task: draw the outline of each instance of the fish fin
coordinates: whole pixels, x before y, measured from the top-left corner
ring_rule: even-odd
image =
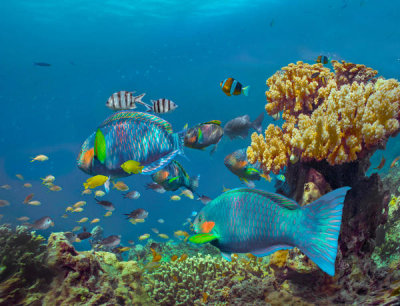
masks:
[[[97,129],[95,137],[94,148],[94,154],[101,163],[104,164],[106,157],[106,143],[104,135],[100,129]]]
[[[248,93],[250,86],[247,86],[242,88],[242,93],[244,96],[248,96]]]
[[[83,185],[85,189],[85,190],[89,188],[89,183],[85,182],[84,181]]]
[[[181,132],[175,133],[171,135],[174,149],[178,151],[177,153],[180,155],[185,156],[184,151],[184,139],[187,130],[182,130]]]
[[[293,247],[294,246],[287,245],[281,244],[283,245],[277,245],[271,246],[261,250],[253,251],[252,254],[258,257],[262,257],[267,256],[279,250],[292,249]]]
[[[110,189],[110,178],[108,178],[106,182],[104,184],[104,188],[106,193],[109,193]]]
[[[206,122],[201,124],[201,125],[210,124],[215,124],[221,126],[221,121],[219,120],[213,120]]]
[[[253,168],[250,167],[246,169],[246,174],[251,175],[254,173],[260,173],[260,171],[254,168]]]
[[[246,180],[244,182],[247,187],[250,188],[255,188],[255,183],[254,181]]]
[[[200,234],[194,235],[189,238],[189,241],[196,244],[201,244],[205,243],[218,239],[218,236],[214,234],[206,233],[202,233]]]
[[[268,174],[261,174],[260,176],[264,178],[266,181],[271,182],[271,180],[272,180],[270,175]]]
[[[264,112],[260,114],[252,123],[253,128],[259,133],[263,132],[262,131],[262,123],[264,119]]]
[[[273,201],[282,207],[292,210],[297,209],[300,207],[297,202],[293,200],[282,195],[265,191],[261,190],[253,189],[241,188],[237,188],[227,191],[228,192],[236,192],[239,190],[243,192],[247,191],[252,193],[256,193],[269,199]]]
[[[325,272],[331,276],[335,275],[335,263],[338,246],[338,238],[340,231],[342,215],[343,204],[346,195],[350,187],[342,187],[326,194],[310,204],[301,208],[305,215],[304,230],[300,240],[295,245]]]
[[[136,103],[145,104],[142,100],[142,98],[147,94],[145,93],[142,94],[134,97],[131,107],[132,106]],[[133,91],[132,94],[134,93]]]
[[[190,188],[193,192],[195,190],[199,187],[200,173],[198,176],[192,179],[191,180]]]
[[[230,262],[232,261],[231,256],[233,254],[229,253],[221,252],[221,256],[226,260]]]
[[[168,182],[169,184],[178,179],[179,179],[179,176],[175,176],[177,177],[174,177],[168,180]]]
[[[179,150],[175,150],[170,153],[162,158],[144,167],[142,171],[142,174],[146,175],[150,175],[162,169],[166,166],[175,158],[178,153],[179,155]]]

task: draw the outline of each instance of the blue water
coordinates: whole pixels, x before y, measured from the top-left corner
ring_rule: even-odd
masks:
[[[174,230],[184,229],[182,225],[192,212],[200,210],[203,204],[183,197],[180,202],[170,202],[169,198],[173,193],[158,194],[143,188],[151,179],[147,176],[130,177],[124,180],[132,190],[138,190],[142,195],[139,200],[124,200],[119,191],[113,191],[104,198],[113,202],[117,209],[111,217],[104,218],[104,209],[96,204],[91,196],[81,196],[82,184],[88,177],[76,167],[76,158],[82,143],[112,111],[104,106],[111,93],[122,90],[146,92],[145,102],[165,96],[180,105],[176,111],[163,117],[179,132],[187,122],[190,127],[198,123],[216,119],[225,121],[248,113],[253,120],[264,110],[266,85],[265,80],[282,67],[299,60],[312,63],[321,53],[335,59],[364,64],[377,70],[387,78],[400,78],[400,2],[366,0],[348,1],[238,1],[55,1],[0,1],[0,185],[11,184],[12,190],[0,190],[0,198],[10,201],[11,205],[0,209],[4,222],[16,224],[16,217],[27,216],[34,220],[48,214],[55,220],[55,227],[42,232],[46,236],[52,231],[67,231],[79,224],[75,222],[83,217],[100,218],[106,234],[121,234],[124,244],[144,233],[152,233],[150,228],[154,227],[171,236]],[[224,138],[215,155],[210,156],[208,152],[186,149],[186,158],[178,158],[190,175],[201,175],[199,192],[213,198],[221,193],[223,185],[230,188],[242,186],[240,182],[223,164],[224,156],[250,143],[250,136],[244,140]],[[219,87],[220,82],[227,77],[233,77],[251,87],[249,96],[226,97]],[[144,208],[149,211],[149,216],[144,224],[132,225],[121,215],[137,208]],[[371,160],[377,165],[383,153],[389,161],[400,153],[400,149],[396,149],[396,139],[391,139],[385,152],[379,151]],[[49,174],[56,176],[56,183],[64,189],[60,192],[52,192],[40,185],[40,178]],[[80,200],[87,200],[84,212],[71,214],[68,219],[61,218],[65,208]],[[21,204],[30,191],[43,203],[36,207]],[[43,153],[49,156],[49,161],[30,163],[30,157]],[[21,173],[34,186],[27,190],[15,176]],[[272,183],[258,182],[257,188],[273,190]],[[51,67],[34,66],[33,62],[49,62]],[[272,123],[272,119],[267,116],[263,126]],[[89,248],[88,242],[83,242],[78,248]],[[164,224],[156,223],[159,218],[166,219]],[[94,226],[87,224],[88,230]]]

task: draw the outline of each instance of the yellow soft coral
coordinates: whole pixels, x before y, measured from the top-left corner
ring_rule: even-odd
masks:
[[[289,64],[266,81],[270,88],[266,93],[267,99],[266,110],[271,115],[283,111],[282,117],[285,121],[281,129],[273,125],[268,126],[264,136],[253,133],[252,142],[247,151],[248,159],[252,163],[259,161],[266,173],[272,172],[277,173],[286,165],[291,157],[301,157],[301,161],[326,160],[332,165],[339,164],[356,160],[367,152],[386,142],[387,138],[399,131],[400,105],[400,84],[397,80],[372,79],[378,72],[363,65],[333,61],[336,74],[331,73],[328,69],[319,64],[311,65],[300,62],[296,64]]]

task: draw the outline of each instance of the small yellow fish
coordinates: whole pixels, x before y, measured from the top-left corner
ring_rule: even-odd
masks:
[[[33,185],[29,183],[25,183],[23,186],[26,188],[31,188],[32,186]]]
[[[83,223],[88,221],[88,219],[89,218],[85,217],[83,218],[76,222],[80,223]]]
[[[87,180],[83,185],[85,188],[86,189],[90,188],[93,189],[97,187],[101,186],[106,183],[109,178],[107,176],[101,175],[97,175],[92,177],[87,179]]]
[[[55,185],[54,185],[50,187],[49,190],[54,191],[61,191],[62,189],[62,187]]]
[[[135,174],[142,173],[144,166],[140,166],[140,162],[134,161],[135,160],[131,160],[124,162],[121,166],[121,167],[126,173],[131,174]]]
[[[132,248],[128,247],[119,247],[114,250],[118,253],[122,253],[130,250]]]
[[[39,155],[35,156],[37,157],[32,158],[31,162],[38,161],[42,161],[40,162],[47,161],[49,159],[46,155],[42,155],[43,154]]]
[[[7,184],[0,186],[0,188],[7,190],[10,190],[11,188],[11,186]]]
[[[73,212],[82,212],[84,209],[82,207],[78,207],[74,209],[73,208]]]
[[[84,195],[89,195],[93,192],[92,191],[91,189],[87,189],[83,190],[81,194]]]
[[[113,183],[113,188],[114,188],[120,191],[125,191],[129,190],[129,188],[124,182],[120,181],[119,181],[115,183]]]
[[[169,239],[169,236],[165,234],[158,234],[159,237],[165,239]]]
[[[150,237],[150,234],[145,234],[141,235],[138,239],[140,240],[144,240]]]
[[[72,230],[72,232],[78,231],[83,227],[79,226],[75,226]]]
[[[20,174],[16,174],[16,177],[21,180],[24,180],[24,177]]]
[[[16,219],[19,221],[28,221],[30,218],[26,216],[23,216]]]
[[[105,192],[100,190],[97,190],[95,193],[95,197],[103,197],[105,194]]]
[[[68,215],[67,214],[63,214],[61,217],[65,219],[66,218],[68,218]]]
[[[112,213],[113,212],[109,211],[105,213],[104,217],[108,217],[112,215]]]
[[[79,243],[80,241],[81,243],[81,239],[77,238],[76,237],[75,242]]]
[[[53,183],[55,181],[55,177],[52,175],[48,175],[44,178],[40,178],[42,179],[42,184],[51,183]]]
[[[73,208],[70,206],[66,208],[66,212],[73,212],[74,208]]]
[[[92,224],[97,223],[101,220],[98,218],[93,219],[90,223]]]
[[[193,200],[194,198],[193,192],[191,190],[187,189],[186,188],[183,192],[182,190],[181,196],[182,194],[189,198]]]
[[[74,204],[73,205],[74,208],[82,207],[82,206],[86,205],[86,201],[79,201]]]
[[[177,195],[174,195],[170,197],[170,200],[175,201],[177,201],[181,200],[181,197]]]
[[[36,206],[41,205],[41,202],[39,201],[29,201],[28,204],[31,205]]]
[[[176,237],[182,236],[186,237],[186,238],[190,236],[186,231],[178,230],[179,231],[175,231],[174,234]]]
[[[128,220],[134,225],[138,223],[144,223],[145,221],[145,219],[132,219],[132,218]]]

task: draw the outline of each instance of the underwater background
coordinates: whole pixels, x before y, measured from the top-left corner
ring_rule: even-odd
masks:
[[[83,183],[90,177],[77,167],[77,158],[83,142],[113,111],[104,105],[111,94],[123,90],[146,94],[142,101],[150,104],[150,99],[169,98],[179,106],[175,111],[159,115],[171,124],[175,132],[212,120],[220,120],[223,125],[231,119],[248,114],[252,121],[264,112],[263,131],[270,123],[282,126],[282,118],[276,121],[265,112],[267,80],[283,67],[299,61],[313,65],[320,54],[330,59],[324,67],[333,69],[332,60],[365,65],[378,71],[378,77],[400,80],[400,3],[396,1],[358,0],[318,1],[239,1],[172,1],[130,1],[126,0],[92,1],[16,1],[0,2],[0,101],[0,199],[10,204],[0,206],[2,243],[9,243],[9,252],[19,258],[27,252],[39,256],[58,257],[45,268],[56,272],[65,256],[60,254],[62,237],[54,235],[45,255],[44,240],[31,235],[27,228],[15,231],[15,227],[25,222],[16,219],[27,215],[30,223],[49,215],[55,226],[35,231],[46,239],[53,233],[70,232],[75,226],[85,226],[89,232],[100,225],[104,237],[121,234],[121,244],[133,249],[116,255],[88,253],[80,256],[87,265],[83,269],[77,260],[68,259],[74,273],[82,269],[100,279],[93,289],[83,292],[78,280],[63,283],[72,288],[80,288],[56,297],[54,280],[38,274],[38,280],[10,281],[14,272],[24,270],[15,264],[12,269],[3,261],[0,267],[2,286],[1,305],[121,304],[166,305],[181,304],[272,305],[305,304],[377,304],[396,305],[399,292],[399,247],[393,241],[368,277],[363,269],[345,284],[363,283],[365,288],[340,294],[345,286],[336,278],[329,279],[316,269],[307,274],[291,275],[281,258],[276,259],[277,270],[270,271],[268,259],[260,260],[249,257],[225,269],[238,273],[214,272],[227,266],[216,249],[191,245],[173,233],[180,230],[193,234],[190,224],[204,205],[197,197],[202,194],[213,199],[221,194],[224,187],[231,189],[245,186],[224,164],[224,158],[233,151],[251,146],[253,128],[245,138],[222,138],[214,154],[185,147],[185,156],[176,157],[191,177],[200,176],[200,183],[193,200],[177,191],[160,194],[146,188],[151,176],[135,175],[122,179],[131,189],[141,193],[138,199],[123,199],[121,191],[114,189],[100,199],[111,201],[116,209],[106,218],[104,206],[97,205],[93,195],[82,195]],[[372,150],[366,176],[379,173],[379,190],[385,190],[386,219],[376,226],[370,239],[385,237],[385,233],[399,226],[396,212],[387,227],[389,199],[397,203],[400,167],[390,165],[400,153],[397,133],[382,136],[382,143],[387,141],[385,150]],[[194,293],[183,294],[185,286],[169,291],[157,283],[171,283],[170,279],[159,276],[169,274],[176,283],[183,283],[170,257],[174,255],[201,279],[189,286],[200,288]],[[248,95],[226,96],[219,84],[230,76],[245,86],[250,86]],[[300,295],[294,288],[304,281],[324,283],[323,297],[314,292]],[[148,216],[143,223],[132,224],[124,215],[138,208],[146,209]],[[256,188],[275,193],[278,173],[270,173],[272,181],[255,181]],[[70,245],[70,253],[93,250],[89,238]],[[51,191],[41,183],[47,175],[53,175],[61,191]],[[355,252],[351,254],[351,263],[361,262],[372,254],[373,246],[369,253]],[[79,201],[86,201],[82,212],[66,212],[66,208]],[[41,205],[22,204],[25,198],[31,192]],[[213,281],[229,279],[224,287],[212,292]],[[100,294],[98,288],[109,288],[107,295],[94,301],[92,293]],[[162,256],[161,266],[148,265],[158,254]],[[29,162],[40,153],[48,156],[49,160]],[[341,169],[343,175],[353,177],[353,168]],[[114,287],[121,274],[130,275],[118,284],[119,291]],[[171,201],[171,195],[181,195],[181,201]],[[37,251],[19,249],[20,245],[30,246]],[[151,240],[139,240],[140,236],[148,233]],[[225,291],[236,286],[243,288],[231,293]],[[52,289],[55,298],[43,298]],[[299,282],[289,286],[291,276]],[[388,257],[398,260],[389,266]],[[296,185],[294,176],[286,183]],[[331,184],[332,190],[345,185]],[[287,195],[299,200],[291,190]],[[167,234],[169,239],[161,238],[158,233]],[[104,275],[98,277],[96,269],[102,270]],[[87,216],[88,222],[76,223]],[[268,296],[267,292],[275,292],[276,296]],[[360,215],[369,215],[361,208]],[[383,156],[387,162],[380,167]],[[24,238],[12,240],[11,235]],[[89,222],[96,218],[101,219],[96,223]]]

